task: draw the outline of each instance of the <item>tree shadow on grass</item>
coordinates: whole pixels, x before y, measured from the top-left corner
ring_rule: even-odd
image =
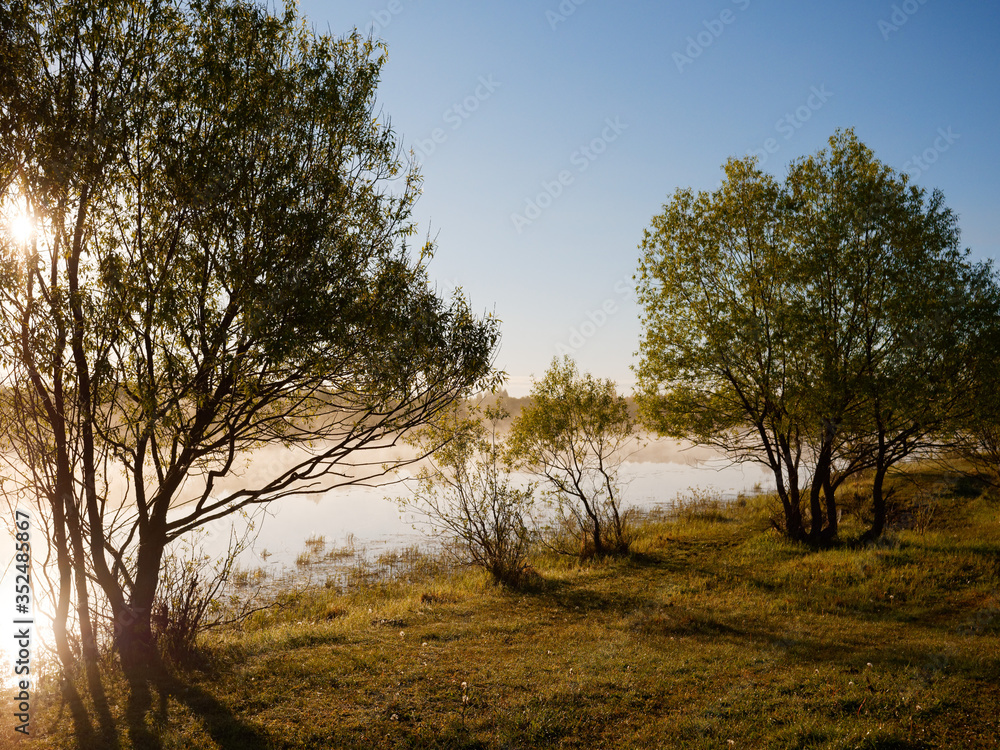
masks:
[[[173,699],[189,708],[202,722],[207,732],[222,750],[253,750],[272,747],[266,733],[238,718],[228,707],[209,692],[186,682],[158,660],[151,668],[142,671],[130,670],[126,673],[129,695],[126,711],[127,731],[134,750],[161,750],[163,744],[160,735],[161,728],[166,727],[169,719],[168,702]]]
[[[68,706],[78,744],[79,750],[96,750],[101,747],[92,721],[80,694],[70,679],[64,678],[61,687],[61,693],[64,704]]]
[[[74,678],[64,673],[61,679],[60,692],[62,700],[62,708],[68,708],[78,749],[83,750],[120,750],[118,735],[103,686],[100,682],[100,676],[96,669],[88,672],[87,683],[89,690],[90,705],[78,689]]]
[[[643,637],[659,640],[666,650],[671,650],[670,637],[704,639],[706,645],[727,642],[748,650],[764,645],[780,653],[787,664],[826,664],[848,670],[858,670],[874,661],[881,667],[898,671],[915,670],[952,673],[993,685],[1000,673],[1000,655],[988,651],[990,641],[984,639],[982,650],[977,650],[971,642],[957,648],[947,637],[937,643],[873,638],[875,634],[862,632],[842,632],[836,633],[789,629],[788,624],[764,619],[753,621],[729,618],[703,608],[681,608],[657,606],[638,612],[631,621],[631,628]]]
[[[616,613],[620,614],[629,612],[648,604],[648,595],[642,592],[635,592],[624,589],[600,590],[574,582],[551,579],[546,579],[528,588],[522,589],[520,593],[541,604],[557,607],[562,610],[576,612],[582,616],[592,612]]]

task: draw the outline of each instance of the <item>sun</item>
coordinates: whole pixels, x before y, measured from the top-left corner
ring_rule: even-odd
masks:
[[[22,213],[18,213],[11,218],[8,224],[8,230],[12,238],[19,243],[26,243],[30,241],[34,232],[34,225],[30,217],[26,214]]]

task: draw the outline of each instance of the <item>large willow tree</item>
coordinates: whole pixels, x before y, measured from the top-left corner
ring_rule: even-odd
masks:
[[[881,535],[887,517],[882,485],[889,467],[915,452],[940,445],[980,410],[981,376],[1000,367],[992,345],[1000,315],[996,280],[990,265],[973,263],[960,247],[957,220],[938,192],[928,193],[877,160],[850,130],[837,132],[826,150],[792,163],[783,184],[760,170],[753,159],[730,160],[722,186],[714,192],[676,191],[646,233],[637,283],[645,327],[638,370],[644,423],[659,432],[721,447],[739,460],[759,460],[772,470],[784,512],[784,528],[790,536],[821,541],[837,535],[836,489],[846,477],[864,469],[873,470],[873,523],[867,536]]]
[[[88,598],[94,585],[113,613],[116,642],[126,665],[143,666],[152,657],[150,619],[164,547],[184,533],[246,507],[297,493],[314,493],[381,474],[384,456],[376,454],[465,394],[490,382],[498,332],[495,320],[475,317],[463,299],[440,300],[425,274],[430,247],[415,253],[407,246],[419,177],[403,163],[393,132],[377,110],[375,97],[384,51],[356,35],[338,38],[312,33],[290,5],[277,14],[243,0],[116,0],[23,1],[3,5],[0,71],[0,205],[5,225],[0,244],[0,347],[6,496],[19,503],[35,499],[46,507],[58,566],[57,636],[63,660],[73,660],[64,626],[76,595],[85,655],[96,654]],[[222,491],[219,480],[238,472],[253,451],[271,445],[287,446],[290,461],[253,486]],[[9,231],[29,218],[31,235]]]

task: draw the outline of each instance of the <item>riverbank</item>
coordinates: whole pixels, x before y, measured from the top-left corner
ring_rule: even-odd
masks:
[[[154,680],[149,707],[129,705],[124,684],[109,671],[109,697],[121,747],[204,748],[505,748],[509,747],[876,748],[994,748],[1000,728],[1000,526],[996,500],[971,496],[954,481],[944,491],[936,478],[938,512],[919,517],[919,506],[876,546],[815,551],[786,541],[769,528],[772,506],[767,498],[694,506],[676,514],[649,514],[638,528],[633,556],[584,564],[543,554],[534,560],[538,578],[528,590],[512,593],[490,587],[480,575],[426,560],[394,579],[285,594],[279,606],[255,615],[240,626],[208,634],[197,657]],[[56,696],[50,696],[34,717],[41,747],[74,747],[72,720]],[[850,539],[853,519],[845,513],[843,534]]]

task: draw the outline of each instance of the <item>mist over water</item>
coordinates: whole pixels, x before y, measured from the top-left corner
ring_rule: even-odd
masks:
[[[323,536],[329,546],[344,546],[348,539],[372,553],[419,544],[432,545],[435,541],[417,515],[401,512],[398,500],[409,495],[407,484],[399,482],[379,487],[357,486],[339,487],[318,496],[284,498],[253,517],[255,542],[238,560],[242,566],[262,566],[276,570],[293,566],[307,539]],[[765,489],[774,484],[770,472],[758,464],[734,464],[714,450],[669,440],[650,440],[623,463],[620,473],[624,505],[647,509],[671,503],[694,487],[730,498],[759,486]],[[203,541],[206,551],[218,555],[225,553],[232,526],[219,521]],[[404,476],[415,474],[418,464],[400,473]],[[247,526],[241,519],[234,527],[241,533]],[[517,475],[524,483],[530,479],[527,475]]]
[[[216,562],[226,554],[232,539],[244,536],[252,542],[236,559],[240,569],[265,569],[270,586],[318,583],[309,576],[325,576],[325,568],[298,567],[295,563],[309,539],[324,538],[327,548],[352,547],[360,554],[372,558],[384,552],[414,546],[433,547],[437,541],[418,515],[402,512],[398,499],[409,496],[408,485],[398,479],[416,474],[418,464],[382,479],[382,486],[342,486],[318,495],[293,495],[238,516],[214,522],[174,545],[173,552],[186,555],[192,547]],[[650,509],[671,503],[694,488],[730,498],[757,488],[769,489],[774,483],[770,473],[758,464],[733,464],[714,450],[670,440],[648,440],[622,464],[623,506]],[[38,518],[33,519],[32,548],[36,655],[51,647],[51,617],[46,614],[49,601],[42,590],[46,540]],[[243,487],[255,486],[291,464],[291,458],[279,448],[269,448],[246,459],[238,474],[227,478],[218,495]],[[9,565],[0,578],[0,596],[5,611],[12,611],[14,599],[14,567]],[[13,684],[13,669],[9,650],[0,646],[0,684]],[[405,448],[384,451],[370,457],[377,462],[397,460],[408,455]],[[13,536],[8,533],[0,542],[13,550]],[[528,475],[518,475],[526,483]]]

